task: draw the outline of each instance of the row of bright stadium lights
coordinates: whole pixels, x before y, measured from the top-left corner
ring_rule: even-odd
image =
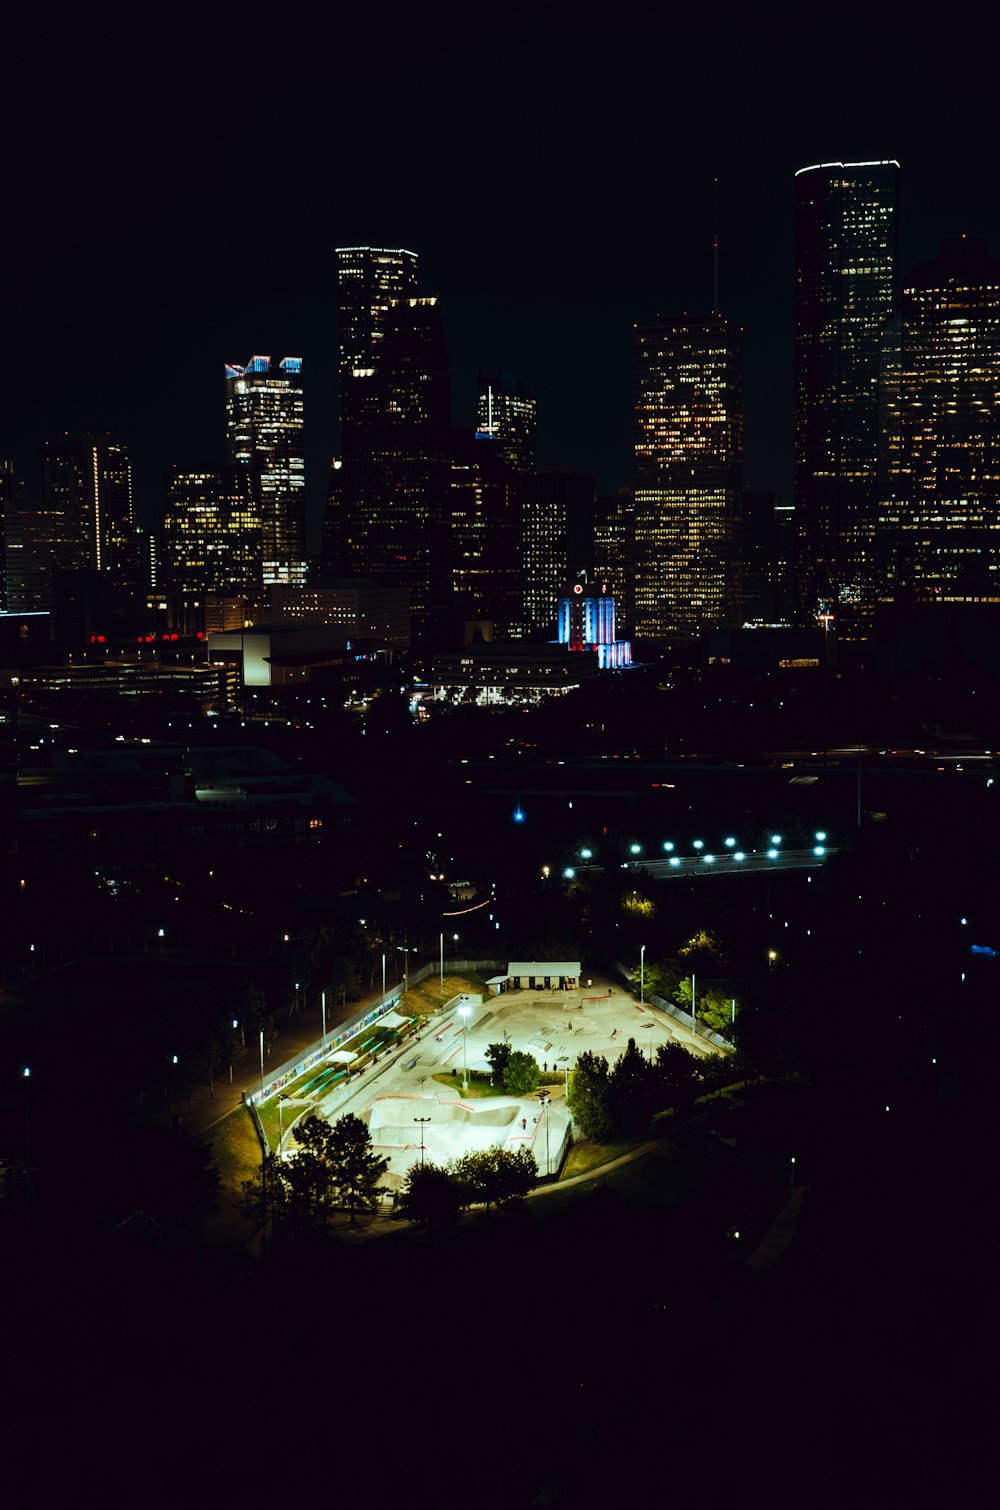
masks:
[[[725,857],[737,861],[743,861],[748,857],[744,851],[735,849],[737,841],[734,837],[727,837],[723,842],[730,855]],[[781,835],[773,834],[769,837],[771,846],[766,852],[767,859],[776,859],[780,856]],[[821,858],[826,852],[824,841],[827,837],[826,831],[816,831],[814,837],[816,842],[813,848],[813,854]],[[628,848],[633,856],[641,855],[643,846],[633,842]],[[593,849],[583,848],[580,852],[580,859],[589,860],[593,858]],[[711,853],[699,854],[703,863],[714,863],[717,857]],[[704,840],[697,839],[693,841],[693,849],[700,852],[704,849]],[[673,851],[676,847],[672,841],[665,841],[662,846],[665,852]],[[668,864],[679,867],[682,858],[672,854]],[[573,867],[567,867],[562,874],[568,879],[576,875]]]

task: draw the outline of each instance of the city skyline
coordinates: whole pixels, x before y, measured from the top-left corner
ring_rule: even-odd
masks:
[[[6,373],[0,454],[11,455],[31,486],[41,440],[66,432],[113,431],[131,451],[139,519],[159,507],[166,468],[224,461],[216,416],[218,363],[242,351],[300,351],[309,377],[308,495],[313,542],[335,430],[336,348],[334,247],[358,243],[411,247],[420,254],[423,284],[442,298],[458,424],[474,427],[478,370],[512,370],[537,400],[540,459],[595,475],[604,494],[630,481],[630,328],[662,314],[707,313],[711,307],[714,180],[719,179],[720,310],[746,331],[746,483],[788,497],[791,493],[793,174],[810,162],[896,158],[904,165],[899,268],[903,274],[962,231],[998,246],[1000,223],[987,169],[989,105],[977,95],[975,49],[962,83],[936,77],[934,126],[923,109],[931,65],[912,36],[875,17],[857,48],[847,33],[783,24],[785,8],[732,24],[721,45],[707,23],[670,24],[671,56],[711,49],[722,102],[695,143],[674,132],[698,98],[681,68],[666,97],[651,82],[666,21],[654,26],[641,50],[623,25],[565,28],[553,16],[525,35],[514,25],[498,39],[473,19],[453,36],[442,22],[392,28],[368,61],[361,22],[345,19],[336,36],[352,68],[342,84],[347,118],[370,123],[333,136],[313,88],[324,52],[295,48],[296,73],[282,74],[292,39],[273,38],[274,105],[297,104],[295,151],[284,154],[262,119],[244,123],[239,159],[215,104],[216,76],[234,78],[247,48],[207,17],[191,50],[182,27],[162,44],[189,88],[183,113],[173,90],[121,67],[128,38],[111,6],[88,43],[94,54],[84,109],[75,25],[55,19],[46,43],[54,107],[13,164],[11,190],[22,232],[7,252],[10,280],[6,327],[20,370]],[[468,103],[474,77],[476,109],[511,104],[532,151],[508,171],[513,192],[502,214],[488,175],[475,171],[475,150],[453,128],[450,101]],[[231,239],[265,178],[297,207],[284,232]],[[167,412],[132,374],[161,367],[183,348],[186,378]],[[120,194],[120,213],[111,221],[83,191],[88,161]],[[62,198],[39,192],[53,164],[67,161]],[[349,109],[375,89],[383,107],[377,125]],[[32,25],[23,21],[12,37],[12,59],[31,55]],[[389,147],[406,119],[407,162],[424,164],[415,176]],[[120,92],[113,112],[100,91],[113,78]],[[590,93],[601,79],[603,107],[593,116]],[[73,121],[74,145],[67,160],[65,127]],[[227,172],[210,168],[217,145]],[[23,83],[14,67],[13,109]],[[164,220],[163,193],[177,202]]]

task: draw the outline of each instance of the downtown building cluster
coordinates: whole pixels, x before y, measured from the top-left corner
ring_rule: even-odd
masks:
[[[1000,265],[977,243],[961,238],[902,280],[897,267],[899,164],[880,162],[815,164],[795,176],[795,441],[793,498],[749,492],[743,486],[743,332],[719,311],[661,317],[634,330],[634,467],[629,486],[598,500],[592,479],[537,465],[535,399],[507,372],[480,380],[475,431],[455,426],[441,301],[421,289],[417,254],[401,248],[343,247],[336,252],[339,331],[340,448],[331,470],[319,558],[307,552],[303,363],[300,358],[260,356],[224,366],[226,464],[169,469],[158,526],[148,533],[136,524],[128,450],[109,436],[69,435],[43,446],[39,491],[29,498],[8,464],[0,464],[0,578],[8,611],[51,613],[54,637],[68,641],[127,601],[140,628],[202,634],[273,622],[318,620],[387,641],[443,650],[465,644],[552,640],[568,583],[584,569],[616,603],[618,629],[654,645],[687,643],[712,631],[835,624],[841,638],[864,641],[874,634],[880,613],[904,607],[997,602],[1000,540]]]

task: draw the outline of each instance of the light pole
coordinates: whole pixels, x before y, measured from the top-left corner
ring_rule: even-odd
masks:
[[[640,949],[640,1006],[644,1001],[644,957],[646,946],[644,943]]]
[[[233,1084],[233,1068],[232,1055],[231,1053],[230,1071],[229,1076],[230,1084]],[[239,1025],[238,1019],[232,1019],[232,1028],[234,1032]]]
[[[283,1156],[282,1154],[283,1132],[283,1103],[288,1099],[284,1093],[279,1093],[278,1099],[279,1121],[279,1141],[277,1153],[280,1160]]]
[[[321,994],[322,1028],[322,1044],[325,1045],[326,1029],[326,993],[324,989]]]
[[[424,1137],[424,1125],[430,1123],[432,1119],[429,1117],[417,1117],[413,1119],[415,1123],[420,1124],[420,1136],[421,1168],[424,1167],[425,1144]]]
[[[467,1037],[467,1021],[472,1011],[471,1007],[466,1005],[459,1007],[458,1012],[463,1020],[463,1065],[464,1069],[463,1080],[463,1089],[468,1089]]]
[[[384,950],[381,955],[382,971],[382,999],[381,1004],[383,1007],[385,1003],[386,987],[386,954]]]
[[[696,1031],[696,976],[692,972],[691,981],[691,987],[692,1007],[691,1011],[692,1019],[692,1031]]]
[[[551,1171],[550,1166],[549,1125],[548,1115],[550,1099],[550,1094],[547,1090],[543,1090],[538,1094],[538,1099],[542,1106],[544,1111],[545,1121],[546,1145],[546,1176],[550,1175]]]
[[[789,1190],[790,1192],[794,1190],[795,1171],[796,1160],[795,1156],[792,1156],[790,1162],[790,1175]]]
[[[440,987],[443,993],[444,979],[444,934],[442,930],[440,934]]]
[[[261,1100],[263,1100],[264,1088],[264,1031],[262,1027],[259,1034],[260,1063],[261,1085]]]

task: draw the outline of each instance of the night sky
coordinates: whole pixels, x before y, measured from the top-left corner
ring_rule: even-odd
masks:
[[[132,448],[140,517],[154,517],[166,464],[224,459],[223,363],[261,352],[305,358],[310,499],[317,522],[336,443],[336,245],[403,245],[420,253],[423,289],[446,304],[456,422],[472,424],[477,367],[503,365],[538,397],[541,460],[595,473],[603,492],[630,481],[631,325],[657,314],[710,309],[713,176],[720,177],[721,309],[746,327],[746,454],[748,486],[790,491],[792,416],[792,206],[794,169],[819,160],[896,157],[902,162],[902,269],[934,253],[941,239],[965,231],[1000,247],[994,59],[986,22],[962,13],[961,26],[917,26],[913,7],[687,7],[651,20],[646,7],[620,5],[585,23],[583,8],[546,7],[543,21],[521,20],[513,7],[356,6],[308,16],[302,6],[136,6],[48,7],[6,29],[3,91],[5,300],[0,454],[11,454],[34,492],[39,441],[64,429],[110,429]]]

